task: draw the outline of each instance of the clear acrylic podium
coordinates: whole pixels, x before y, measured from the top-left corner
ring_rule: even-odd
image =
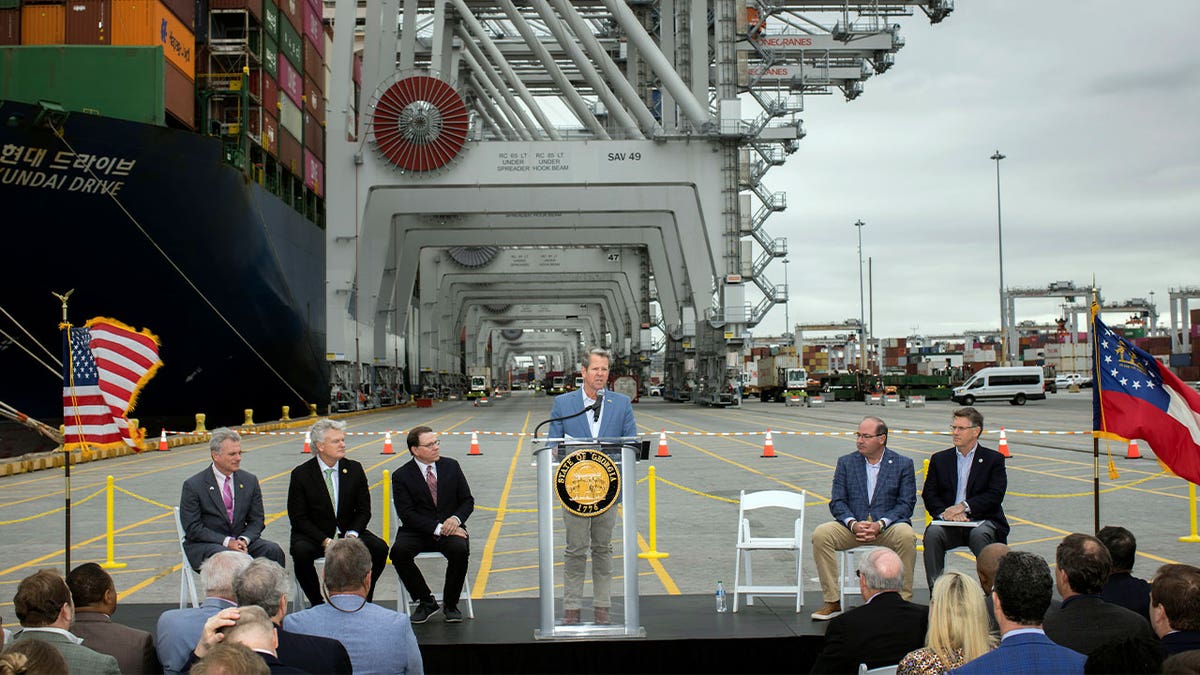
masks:
[[[533,438],[537,477],[540,618],[534,637],[539,640],[568,639],[604,639],[645,637],[645,630],[640,624],[638,579],[637,532],[637,476],[635,463],[642,449],[641,437],[587,439],[573,438]],[[621,458],[619,462],[621,503],[609,508],[620,508],[619,538],[622,543],[623,600],[624,604],[623,620],[614,610],[609,624],[580,623],[567,625],[555,620],[559,615],[555,593],[555,558],[554,523],[562,508],[556,495],[555,475],[559,462],[553,457],[560,443],[566,454],[585,449],[599,450],[621,448]]]

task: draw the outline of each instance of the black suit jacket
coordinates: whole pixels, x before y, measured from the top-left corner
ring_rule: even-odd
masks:
[[[1143,638],[1153,643],[1156,637],[1147,621],[1128,609],[1103,601],[1098,595],[1076,595],[1063,601],[1059,608],[1051,607],[1044,617],[1043,626],[1046,636],[1056,643],[1080,653],[1087,655],[1106,642],[1126,638]]]
[[[1161,644],[1164,654],[1168,656],[1187,651],[1200,650],[1200,632],[1194,631],[1178,631],[1169,633],[1161,638]]]
[[[1007,487],[1007,477],[1004,458],[999,452],[978,445],[968,477],[966,492],[966,500],[970,509],[969,518],[973,520],[987,520],[995,523],[997,542],[1005,543],[1010,529],[1002,505]],[[922,498],[928,513],[936,519],[947,508],[955,504],[957,485],[957,449],[952,447],[932,455],[922,491]]]
[[[435,464],[438,481],[438,500],[435,506],[420,466],[414,459],[403,465],[396,473],[393,480],[393,496],[396,512],[401,521],[400,530],[432,535],[438,524],[443,522],[452,515],[457,517],[464,527],[474,508],[474,499],[457,460],[442,456]]]
[[[334,639],[291,632],[277,627],[278,645],[277,654],[282,664],[298,668],[311,673],[328,673],[340,675],[349,675],[353,672],[350,658],[346,649],[342,643]]]
[[[870,668],[898,664],[907,653],[924,646],[928,622],[928,610],[926,606],[904,601],[897,592],[885,592],[875,596],[866,604],[836,617],[827,623],[825,644],[812,669],[812,673],[857,673],[859,664],[864,663]]]
[[[316,456],[294,468],[291,473],[288,495],[288,512],[291,525],[291,541],[307,540],[320,547],[325,538],[334,538],[348,531],[362,532],[366,531],[371,515],[369,484],[362,465],[358,462],[344,457],[339,461],[337,471],[338,511],[336,515],[329,499],[322,468]]]
[[[1124,607],[1140,615],[1149,622],[1149,599],[1150,587],[1147,581],[1132,576],[1131,572],[1113,572],[1105,584],[1101,592],[1101,598],[1107,602]]]

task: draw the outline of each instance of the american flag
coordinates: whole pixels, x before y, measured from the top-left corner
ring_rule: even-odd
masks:
[[[1184,383],[1158,360],[1114,332],[1096,317],[1093,332],[1096,376],[1094,380],[1093,407],[1094,412],[1093,433],[1097,437],[1121,440],[1141,439],[1147,442],[1157,458],[1179,476],[1200,485],[1200,394]]]
[[[106,318],[93,318],[82,327],[71,327],[64,335],[64,384],[63,397],[65,433],[64,442],[66,447],[84,444],[94,447],[126,445],[138,449],[126,415],[133,405],[139,391],[161,365],[158,355],[158,339],[147,331],[137,331],[117,321]]]

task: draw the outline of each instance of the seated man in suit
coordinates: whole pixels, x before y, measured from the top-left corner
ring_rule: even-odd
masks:
[[[834,476],[829,507],[836,522],[821,523],[812,534],[813,553],[818,571],[824,604],[811,618],[818,620],[828,620],[841,613],[838,573],[837,552],[865,545],[885,546],[896,552],[903,562],[904,581],[901,593],[904,600],[911,600],[915,544],[911,522],[916,496],[914,466],[912,460],[886,448],[888,431],[886,423],[878,417],[867,417],[861,422],[855,435],[857,451],[839,458]]]
[[[200,636],[205,621],[222,609],[237,606],[233,589],[234,580],[250,565],[252,558],[244,552],[230,550],[218,553],[205,560],[200,569],[200,584],[204,590],[205,598],[201,607],[174,609],[163,612],[157,622],[156,637],[158,658],[166,675],[184,672],[190,653]]]
[[[106,675],[119,675],[120,671],[117,660],[113,656],[95,651],[81,644],[82,640],[69,631],[74,617],[74,608],[69,587],[56,570],[45,569],[23,579],[19,584],[13,600],[14,609],[22,628],[13,635],[14,645],[26,640],[39,640],[48,644],[62,655],[70,672]]]
[[[967,545],[977,557],[986,545],[994,542],[1005,543],[1010,529],[1002,505],[1007,486],[1005,459],[1001,453],[979,445],[978,440],[983,430],[983,416],[973,406],[954,410],[951,427],[953,447],[932,455],[922,491],[922,498],[927,511],[934,519],[951,522],[974,523],[974,527],[931,524],[924,533],[924,561],[928,584],[931,589],[943,569],[946,550]]]
[[[1150,616],[1154,631],[1160,639],[1164,653],[1169,656],[1193,650],[1200,650],[1200,567],[1183,564],[1168,564],[1160,567],[1151,583]]]
[[[420,675],[423,671],[422,657],[408,616],[379,606],[366,600],[371,581],[371,558],[365,546],[359,539],[338,539],[327,547],[324,579],[329,595],[329,602],[285,616],[283,624],[288,631],[337,639],[343,644],[349,654],[355,675],[410,673]]]
[[[898,664],[907,653],[923,646],[928,626],[928,607],[906,601],[898,595],[905,577],[903,563],[896,553],[888,549],[876,549],[862,558],[858,572],[860,587],[865,604],[834,618],[826,629],[824,646],[812,669],[812,673],[856,673],[860,662],[871,668]]]
[[[284,555],[280,545],[260,537],[265,527],[262,496],[257,478],[248,472],[240,470],[242,452],[240,438],[236,431],[221,427],[212,432],[210,440],[211,465],[184,482],[180,501],[180,518],[185,533],[184,550],[192,569],[198,569],[206,558],[223,550],[241,551],[255,557],[267,557],[284,566]]]
[[[1103,600],[1126,608],[1139,614],[1149,622],[1149,607],[1150,587],[1147,581],[1132,576],[1136,552],[1136,539],[1130,531],[1121,526],[1105,526],[1097,533],[1097,537],[1109,552],[1112,560],[1112,570],[1100,594]]]
[[[122,674],[157,673],[163,672],[155,648],[153,637],[150,633],[113,622],[111,618],[117,607],[117,595],[112,577],[96,563],[90,562],[78,566],[69,573],[66,580],[76,607],[75,618],[71,630],[76,636],[80,637],[90,649],[116,657]]]
[[[954,675],[987,675],[1012,673],[1058,675],[1083,672],[1086,656],[1050,641],[1042,629],[1042,618],[1050,604],[1054,582],[1045,560],[1035,554],[1022,551],[1013,551],[1002,557],[997,570],[992,598],[1002,637],[997,648],[949,672]]]
[[[291,525],[291,552],[295,574],[311,605],[319,604],[324,601],[314,565],[316,559],[324,556],[325,547],[337,537],[360,538],[371,553],[373,562],[372,584],[367,601],[373,598],[374,588],[386,564],[388,549],[386,542],[366,529],[372,515],[368,480],[360,463],[346,457],[345,422],[321,418],[311,427],[310,438],[316,450],[315,456],[293,469],[288,490],[288,514]]]
[[[601,439],[628,438],[638,435],[630,399],[622,394],[605,390],[610,371],[611,353],[603,348],[591,348],[580,365],[583,385],[579,390],[558,395],[554,400],[548,433],[550,438]],[[583,590],[589,550],[592,558],[593,606],[595,624],[608,624],[611,618],[612,532],[617,521],[618,508],[613,504],[601,514],[588,517],[575,514],[564,508],[562,512],[565,527],[563,617],[563,624],[578,624],[580,620]],[[560,457],[570,449],[552,442],[549,447],[558,447]],[[605,450],[619,467],[621,457]],[[591,409],[580,415],[574,414]]]
[[[1051,640],[1080,653],[1087,655],[1106,642],[1127,637],[1143,638],[1151,641],[1155,638],[1148,623],[1133,611],[1101,600],[1099,593],[1112,568],[1108,551],[1098,539],[1089,535],[1075,533],[1066,536],[1057,548],[1055,578],[1058,591],[1063,600],[1060,608],[1051,608],[1044,617],[1044,632]]]
[[[401,522],[390,555],[400,579],[414,602],[419,604],[410,617],[413,623],[424,623],[441,608],[435,599],[414,559],[417,554],[427,551],[437,551],[446,557],[447,567],[443,595],[445,606],[444,620],[449,623],[462,622],[462,614],[458,606],[466,574],[470,547],[465,524],[474,509],[474,499],[460,466],[455,459],[440,456],[440,441],[430,427],[418,426],[409,431],[407,442],[412,458],[395,472],[392,485],[395,510]]]

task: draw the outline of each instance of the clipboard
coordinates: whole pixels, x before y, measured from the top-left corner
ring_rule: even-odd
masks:
[[[984,521],[968,521],[964,522],[956,521],[949,521],[936,519],[931,521],[930,526],[935,525],[947,527],[963,527],[972,528],[980,526]]]

